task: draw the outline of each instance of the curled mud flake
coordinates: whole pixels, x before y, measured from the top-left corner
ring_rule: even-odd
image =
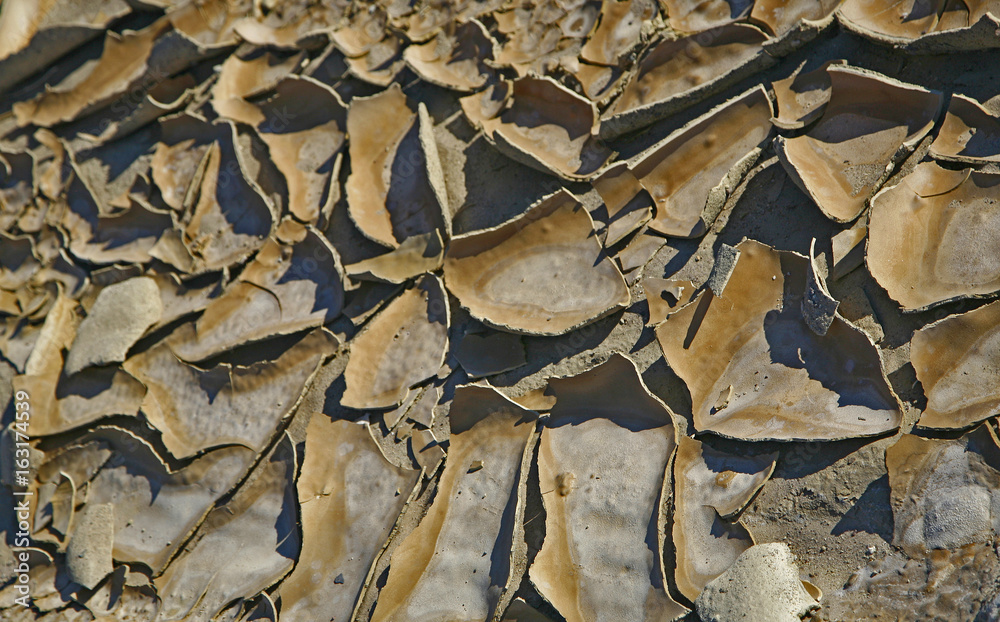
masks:
[[[597,65],[618,66],[626,55],[640,42],[643,22],[651,21],[657,13],[657,4],[652,0],[629,0],[625,1],[603,0],[599,22],[590,35],[587,42],[581,49],[581,58]]]
[[[943,124],[929,150],[931,156],[940,160],[980,164],[987,162],[1000,162],[1000,119],[986,110],[974,100],[958,94],[952,94]]]
[[[262,95],[275,88],[278,83],[289,74],[301,68],[304,58],[303,52],[288,54],[266,50],[255,54],[243,56],[237,53],[230,56],[223,62],[219,71],[219,77],[212,89],[212,107],[220,115],[230,118],[235,121],[253,124],[257,123],[255,108],[247,99]]]
[[[263,450],[281,420],[291,413],[322,363],[336,348],[337,339],[321,328],[310,334],[273,361],[261,361],[246,367],[221,364],[205,371],[178,360],[166,345],[158,345],[128,360],[123,366],[142,381],[148,391],[142,409],[145,415],[161,432],[164,445],[178,458],[186,458],[208,448],[228,444],[239,444],[258,451]]]
[[[838,222],[851,222],[861,213],[871,196],[887,178],[901,158],[910,152],[932,127],[942,102],[941,94],[849,67],[833,65],[827,68],[833,92],[821,119],[805,134],[791,139],[777,138],[775,145],[782,163],[792,179],[813,199],[827,217]]]
[[[312,228],[287,219],[281,228],[296,231],[300,239],[281,242],[273,238],[268,241],[235,281],[230,284],[220,296],[208,304],[203,315],[191,326],[183,327],[168,338],[171,349],[182,359],[191,362],[199,361],[247,343],[323,325],[339,315],[344,305],[344,278],[338,255],[325,237]]]
[[[94,589],[112,570],[112,552],[114,537],[114,505],[105,503],[87,503],[82,510],[67,546],[66,559],[68,574],[71,579],[89,589]]]
[[[347,116],[347,130],[350,137],[349,146],[352,169],[346,185],[348,212],[353,222],[365,236],[392,249],[411,236],[427,234],[439,229],[446,238],[451,230],[446,211],[447,201],[439,157],[431,129],[432,121],[421,103],[416,114],[407,105],[406,97],[397,84],[376,95],[352,99]]]
[[[763,24],[771,35],[781,38],[787,35],[793,35],[796,30],[820,29],[831,22],[838,7],[843,0],[755,0],[750,16],[751,21]]]
[[[649,193],[654,203],[654,215],[648,226],[659,233],[679,237],[700,237],[721,210],[725,200],[753,165],[771,134],[771,104],[763,88],[759,86],[720,106],[673,133],[638,156],[630,167],[634,176]]]
[[[238,598],[250,599],[278,581],[291,570],[300,549],[295,493],[296,453],[291,439],[286,433],[229,501],[210,512],[186,546],[154,582],[162,600],[158,619],[165,621],[188,619],[195,620],[210,620],[229,603]]]
[[[345,7],[338,3],[328,4],[286,4],[281,11],[272,11],[264,15],[256,15],[238,20],[233,27],[234,31],[244,40],[259,46],[268,46],[279,49],[296,50],[313,47],[317,40],[326,40],[330,32],[342,21]]]
[[[649,310],[649,320],[646,324],[652,326],[658,324],[675,311],[681,308],[692,300],[697,289],[690,281],[673,279],[644,278],[642,282]]]
[[[441,31],[433,38],[426,43],[409,45],[404,52],[404,58],[409,65],[419,76],[432,83],[459,91],[470,92],[478,89],[483,86],[490,80],[494,73],[489,64],[493,59],[496,44],[482,24],[474,19]]]
[[[5,91],[43,67],[47,67],[66,53],[103,34],[108,26],[133,12],[127,0],[115,0],[99,2],[75,2],[71,0],[7,0],[0,11],[0,90]]]
[[[467,333],[455,348],[454,354],[462,368],[473,378],[478,378],[497,374],[520,367],[527,363],[524,345],[519,335],[501,332],[488,331]]]
[[[973,425],[994,415],[1000,406],[1000,393],[997,389],[1000,376],[1000,303],[995,302],[969,312],[947,317],[915,332],[912,339],[910,356],[917,376],[927,397],[927,405],[918,422],[921,427],[931,428],[960,429]]]
[[[995,540],[1000,522],[1000,452],[995,435],[985,424],[957,439],[927,439],[907,434],[885,451],[894,521],[893,544],[900,547],[912,557],[920,557],[933,549],[956,549],[973,544],[985,544]]]
[[[127,208],[114,215],[104,215],[91,190],[79,176],[75,175],[68,188],[65,199],[65,208],[61,216],[61,225],[68,238],[67,249],[75,258],[99,264],[148,262],[150,252],[159,240],[173,225],[169,216],[154,210],[146,203],[133,197],[127,198]]]
[[[512,83],[509,106],[496,117],[481,120],[485,135],[496,147],[511,158],[536,169],[568,179],[585,179],[594,175],[609,159],[611,152],[596,135],[599,122],[596,109],[593,104],[549,78],[522,78]]]
[[[865,243],[868,233],[868,225],[867,218],[861,218],[851,227],[837,234],[832,237],[832,275],[833,279],[839,279],[858,267],[864,264],[865,250]]]
[[[613,246],[652,219],[653,201],[625,162],[618,162],[605,170],[600,177],[594,180],[593,185],[604,201],[608,213],[609,221],[604,242],[605,246]]]
[[[648,125],[694,103],[743,77],[775,62],[761,47],[768,37],[755,27],[745,24],[731,24],[690,36],[661,42],[650,50],[638,64],[620,96],[602,116],[601,136],[613,137]]]
[[[617,616],[631,620],[677,620],[688,612],[667,593],[662,557],[664,541],[663,495],[670,493],[667,469],[676,445],[676,431],[670,410],[647,390],[632,361],[616,353],[608,361],[580,375],[549,381],[557,401],[541,434],[537,460],[540,486],[545,510],[545,540],[528,573],[537,590],[568,622],[580,622]]]
[[[536,437],[536,414],[515,404],[489,386],[466,385],[457,389],[450,409],[451,431],[448,453],[434,501],[416,529],[409,534],[392,553],[392,562],[372,618],[373,622],[404,620],[427,622],[443,619],[468,622],[494,619],[507,607],[520,580],[511,570],[524,563],[523,518],[526,481]]]
[[[355,279],[393,284],[400,284],[419,274],[434,272],[441,267],[444,257],[444,246],[440,232],[434,231],[430,233],[410,236],[395,249],[387,253],[346,266],[345,270],[348,276]]]
[[[831,97],[832,85],[827,69],[830,65],[841,65],[847,62],[842,60],[832,60],[809,72],[803,72],[805,61],[790,77],[771,83],[774,92],[776,113],[771,122],[777,127],[788,130],[801,129],[821,117]]]
[[[322,413],[315,413],[306,432],[305,458],[297,485],[298,498],[301,509],[302,547],[295,569],[280,585],[276,594],[283,616],[314,620],[350,620],[355,613],[363,589],[370,581],[375,562],[385,547],[400,513],[409,501],[421,472],[397,467],[389,463],[371,436],[366,424],[340,420],[334,421]]]
[[[160,320],[163,308],[156,282],[150,277],[137,277],[103,288],[87,316],[78,328],[76,337],[66,357],[66,374],[71,375],[86,367],[124,361],[128,351],[149,328]]]
[[[695,601],[696,611],[702,620],[725,620],[740,619],[749,622],[798,622],[820,606],[807,587],[806,582],[799,579],[800,572],[795,557],[786,543],[766,543],[753,546],[742,553],[727,571],[709,583]]]
[[[819,336],[825,335],[836,317],[839,302],[834,299],[827,288],[824,275],[815,254],[815,237],[810,244],[809,262],[805,292],[802,298],[801,307],[803,318],[810,329]]]
[[[994,48],[1000,45],[996,40],[995,32],[1000,23],[996,5],[991,2],[976,1],[970,2],[956,2],[949,0],[918,1],[914,0],[878,0],[874,1],[856,0],[846,0],[838,12],[840,23],[849,30],[880,43],[919,53],[948,52]]]
[[[449,310],[447,296],[439,278],[432,275],[425,275],[412,287],[404,292],[381,311],[350,344],[350,356],[345,373],[347,387],[341,402],[344,406],[357,409],[386,408],[398,405],[411,387],[436,374],[444,362],[448,347]]]
[[[110,449],[111,457],[97,472],[86,486],[86,504],[109,504],[114,506],[114,560],[121,562],[137,562],[149,566],[155,573],[160,572],[216,501],[223,495],[243,476],[255,457],[254,452],[242,447],[225,447],[202,455],[179,470],[170,471],[147,442],[123,430],[103,426],[84,435],[80,442],[98,441]]]
[[[809,259],[791,252],[776,251],[756,241],[744,241],[736,247],[742,252],[721,300],[707,290],[700,293],[693,301],[667,317],[655,330],[669,366],[684,380],[691,395],[695,428],[724,436],[754,440],[829,440],[883,434],[897,428],[902,416],[900,405],[886,380],[876,348],[865,334],[837,315],[823,337],[810,330],[800,310],[807,281]],[[720,392],[732,385],[732,394],[725,409],[712,413]]]
[[[288,189],[288,207],[292,214],[302,222],[317,224],[322,214],[329,213],[333,204],[341,197],[338,177],[341,155],[346,139],[346,110],[335,91],[309,77],[287,77],[276,85],[274,95],[258,106],[262,118],[254,126],[268,148],[272,160],[285,179]]]
[[[675,577],[678,590],[687,598],[695,600],[707,584],[728,569],[744,551],[754,544],[752,535],[744,524],[737,518],[769,478],[775,466],[778,453],[740,456],[721,452],[688,437],[682,437],[679,442],[674,468],[675,490],[674,494],[673,541],[677,562]]]
[[[31,420],[32,435],[48,435],[62,432],[91,423],[104,417],[115,415],[135,416],[146,392],[144,386],[128,373],[116,367],[89,368],[70,376],[63,373],[63,351],[70,348],[77,335],[76,302],[64,296],[60,296],[48,314],[43,328],[25,365],[24,374],[13,378],[14,391],[26,391],[31,397],[33,410],[37,413]]]
[[[594,234],[593,223],[588,213],[575,197],[564,189],[528,209],[523,215],[495,228],[458,236],[452,240],[445,257],[444,276],[449,290],[474,317],[503,330],[527,334],[558,335],[592,322],[628,305],[630,296],[621,273],[611,260],[603,255],[603,249]],[[537,292],[548,292],[547,296],[539,297]]]
[[[85,72],[86,76],[70,75],[66,80],[67,86],[57,85],[33,100],[15,103],[13,111],[20,125],[32,124],[44,127],[50,127],[73,119],[108,104],[116,97],[127,92],[133,84],[138,84],[150,69],[149,63],[158,39],[171,31],[169,19],[162,18],[140,31],[127,32],[121,35],[112,31],[107,34],[103,55],[95,65],[83,65],[77,72]]]
[[[688,33],[699,33],[709,29],[726,25],[746,17],[755,3],[751,0],[710,0],[706,2],[697,0],[662,0],[670,26],[675,30]]]
[[[907,311],[923,309],[955,299],[988,295],[1000,289],[1000,253],[992,242],[1000,228],[1000,175],[945,169],[932,162],[920,163],[900,184],[877,193],[872,202],[866,260],[873,277]]]

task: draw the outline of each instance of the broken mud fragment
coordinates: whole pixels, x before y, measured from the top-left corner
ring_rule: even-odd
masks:
[[[673,600],[667,590],[662,559],[664,540],[663,498],[670,490],[668,466],[676,445],[676,431],[671,411],[647,390],[632,361],[616,353],[607,362],[580,375],[549,381],[557,401],[541,434],[538,455],[539,484],[546,513],[545,540],[528,573],[538,591],[568,622],[583,622],[614,615],[633,620],[677,620],[688,610]]]
[[[910,356],[917,376],[927,397],[927,405],[918,422],[921,427],[940,429],[958,429],[968,427],[995,415],[1000,408],[1000,395],[997,391],[997,375],[1000,368],[1000,303],[995,302],[969,312],[946,317],[915,332],[911,342]]]
[[[826,70],[831,82],[831,96],[820,120],[805,134],[792,138],[777,137],[775,146],[783,166],[796,184],[812,198],[826,216],[837,222],[851,222],[862,212],[870,198],[898,164],[932,128],[942,103],[942,94],[911,85],[907,85],[874,73],[845,66],[831,65]]]
[[[468,385],[458,388],[451,406],[451,434],[447,458],[439,482],[436,498],[419,524],[392,553],[388,577],[382,589],[372,618],[373,622],[404,620],[427,622],[443,619],[472,622],[492,619],[506,608],[521,577],[511,574],[525,554],[522,520],[527,472],[535,438],[536,413],[522,408],[488,386]]]
[[[688,437],[681,437],[673,469],[675,485],[672,541],[676,559],[675,579],[679,591],[693,602],[706,585],[730,567],[742,553],[754,544],[753,536],[738,517],[774,471],[777,453],[740,456],[721,452]]]
[[[619,270],[605,254],[594,233],[593,222],[583,205],[569,192],[560,190],[527,210],[524,214],[494,228],[456,236],[451,242],[445,256],[444,276],[448,289],[474,317],[502,330],[527,334],[558,335],[595,321],[629,304],[630,295]],[[548,296],[538,297],[540,291],[551,292]]]
[[[735,22],[690,36],[664,40],[649,50],[637,66],[621,94],[601,117],[601,137],[612,138],[651,124],[670,115],[775,62],[762,48],[768,36],[752,25]]]
[[[444,362],[448,349],[448,328],[450,320],[447,297],[439,277],[426,275],[392,301],[367,324],[362,332],[351,341],[350,356],[345,373],[347,388],[341,401],[342,405],[357,409],[387,408],[396,406],[403,400],[409,388],[436,374]]]
[[[758,242],[747,240],[735,247],[742,252],[721,299],[708,290],[701,292],[692,302],[667,317],[655,330],[669,366],[684,380],[691,395],[695,428],[725,436],[750,440],[826,440],[882,434],[898,428],[902,415],[898,400],[886,380],[876,348],[867,336],[837,315],[823,337],[810,330],[800,310],[807,282],[808,259],[791,252],[774,250]],[[721,393],[731,391],[731,399],[720,409],[714,408]]]
[[[981,297],[1000,290],[1000,254],[991,242],[1000,228],[1000,175],[963,170],[946,169],[931,161],[920,164],[897,185],[879,192],[873,200],[869,224],[866,263],[873,277],[906,311],[922,310],[948,301],[970,297]]]
[[[302,549],[293,572],[280,584],[275,596],[283,615],[311,619],[352,619],[360,602],[362,590],[369,584],[374,563],[384,548],[399,514],[408,503],[421,472],[396,467],[389,463],[371,436],[367,424],[347,421],[333,421],[324,413],[314,413],[306,433],[305,457],[297,486],[302,528]]]

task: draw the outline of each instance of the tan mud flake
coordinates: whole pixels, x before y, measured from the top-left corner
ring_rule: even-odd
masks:
[[[350,344],[350,355],[345,373],[347,387],[341,402],[344,406],[357,409],[383,408],[396,406],[403,400],[409,388],[436,374],[444,362],[448,347],[448,328],[450,320],[447,297],[440,279],[432,275],[425,275],[412,287],[406,290],[383,309]]]
[[[517,565],[516,558],[525,556],[522,523],[527,472],[535,440],[536,414],[515,404],[488,386],[467,385],[457,389],[451,408],[451,434],[447,459],[439,481],[437,495],[417,528],[393,551],[387,581],[381,591],[372,619],[376,622],[404,619],[417,622],[445,619],[470,622],[492,619],[506,608],[520,579],[511,572]]]
[[[866,258],[868,268],[875,279],[906,311],[924,309],[950,300],[988,295],[1000,289],[1000,256],[992,242],[1000,225],[1000,175],[962,170],[945,169],[933,162],[920,164],[897,185],[879,192],[872,201]]]
[[[367,424],[331,419],[323,413],[316,413],[311,420],[306,434],[305,457],[297,486],[302,528],[302,549],[293,572],[281,583],[275,595],[283,616],[314,620],[351,619],[360,603],[362,591],[370,582],[374,564],[386,545],[398,516],[408,502],[421,472],[396,467],[388,462],[370,435]]]
[[[572,194],[562,190],[528,209],[524,214],[495,228],[457,236],[452,241],[445,256],[444,277],[449,290],[474,317],[503,330],[527,334],[558,335],[592,322],[628,305],[630,296],[620,272],[610,259],[603,257],[603,250],[593,231],[593,223],[587,211]],[[539,297],[538,292],[547,292],[547,296]]]
[[[545,540],[528,573],[536,589],[568,622],[577,622],[614,617],[633,620],[677,620],[688,611],[670,597],[662,564],[665,518],[662,514],[664,496],[670,494],[668,466],[676,446],[676,431],[671,411],[647,390],[632,361],[616,353],[606,362],[578,376],[549,380],[557,401],[542,431],[537,458],[539,482],[546,513]]]
[[[884,434],[897,428],[902,418],[901,405],[887,382],[876,348],[867,336],[837,315],[823,337],[810,330],[802,315],[801,302],[806,286],[809,259],[791,252],[774,250],[758,242],[747,240],[736,246],[742,252],[722,298],[706,289],[691,302],[666,318],[655,330],[669,366],[684,380],[691,395],[695,429],[748,440],[827,440]],[[720,393],[731,386],[732,396],[721,410],[715,409]]]
[[[775,145],[784,167],[796,184],[813,199],[826,216],[837,222],[851,222],[862,212],[871,196],[886,179],[893,168],[932,128],[942,102],[942,94],[849,67],[832,65],[826,69],[831,81],[831,97],[820,120],[804,135],[787,139],[779,136]]]

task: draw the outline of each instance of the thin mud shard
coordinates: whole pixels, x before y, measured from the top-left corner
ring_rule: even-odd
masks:
[[[151,255],[190,273],[198,273],[225,268],[243,261],[262,246],[277,224],[277,211],[248,171],[247,156],[240,147],[236,127],[230,122],[210,123],[191,114],[186,113],[160,121],[161,141],[151,162],[153,179],[169,206],[184,213],[176,218],[180,239],[175,248],[159,244],[150,251]]]
[[[649,51],[634,70],[622,93],[601,117],[601,137],[610,138],[643,127],[674,113],[775,62],[762,48],[767,36],[756,27],[746,24],[728,24],[699,34],[672,40],[664,40]]]
[[[541,436],[538,455],[539,483],[546,511],[545,540],[529,571],[531,582],[568,622],[613,619],[660,621],[680,619],[688,610],[673,600],[667,590],[662,558],[665,535],[664,498],[669,492],[668,466],[676,445],[676,431],[670,410],[647,390],[632,361],[616,353],[607,362],[581,375],[549,381],[557,400]]]
[[[338,255],[327,239],[314,229],[286,219],[277,232],[277,238],[269,239],[255,257],[221,295],[208,304],[203,314],[196,322],[183,326],[166,341],[178,357],[189,362],[201,361],[244,344],[323,325],[340,315],[344,302],[344,276]]]
[[[408,106],[406,97],[397,83],[377,95],[353,98],[347,116],[351,170],[346,186],[348,212],[353,222],[366,237],[392,249],[411,236],[431,233],[437,229],[445,239],[450,235],[450,215],[442,171],[430,117],[422,103],[415,114]]]
[[[12,383],[14,391],[26,391],[31,397],[33,410],[36,414],[31,421],[32,435],[51,435],[86,425],[111,415],[136,416],[146,392],[145,387],[132,376],[116,366],[91,367],[70,375],[64,371],[63,350],[69,350],[77,335],[77,303],[64,295],[60,295],[48,313],[44,324],[24,367],[24,373],[15,377]]]
[[[363,590],[369,585],[374,565],[385,546],[400,513],[409,501],[421,472],[397,467],[389,463],[372,437],[367,424],[347,421],[333,421],[322,413],[314,413],[306,433],[305,458],[297,485],[299,503],[301,508],[302,546],[294,571],[281,583],[276,595],[283,615],[294,619],[325,620],[353,620]]]
[[[879,192],[872,201],[866,260],[872,276],[905,311],[922,310],[945,302],[963,298],[984,296],[1000,290],[1000,252],[994,242],[1000,233],[1000,174],[946,169],[930,161],[920,164],[897,185]]]
[[[300,547],[295,491],[296,457],[292,439],[285,434],[229,501],[209,513],[194,536],[162,575],[155,579],[156,589],[163,599],[157,620],[168,621],[179,620],[210,621],[229,603],[238,598],[251,599],[291,571]]]
[[[496,43],[482,24],[472,19],[462,24],[451,24],[425,43],[408,45],[403,55],[410,67],[421,77],[431,83],[455,90],[468,92],[481,88],[495,74],[489,63],[494,59]]]
[[[350,343],[350,355],[345,373],[347,387],[341,401],[341,405],[357,409],[388,408],[400,405],[411,387],[436,374],[444,362],[448,349],[448,330],[450,319],[447,297],[439,277],[426,275],[386,306]]]
[[[78,328],[76,336],[66,358],[65,372],[70,376],[86,367],[124,361],[129,350],[148,329],[159,321],[163,311],[159,288],[154,280],[148,277],[136,277],[107,287],[101,290],[87,316]]]
[[[927,439],[911,435],[903,435],[898,442],[886,450],[886,458],[895,526],[893,544],[900,547],[912,557],[921,557],[932,549],[957,549],[972,544],[992,543],[1000,532],[1000,451],[995,432],[985,423],[957,440]]]
[[[772,85],[775,96],[776,113],[771,122],[778,128],[789,130],[796,130],[805,127],[821,117],[830,101],[832,90],[831,78],[827,71],[830,66],[845,64],[843,60],[832,60],[809,72],[802,72],[805,62],[788,78],[776,81]]]
[[[952,94],[943,124],[929,149],[929,154],[935,159],[960,162],[977,165],[987,162],[1000,162],[1000,119],[988,111],[973,99],[957,94]]]
[[[696,0],[662,0],[671,28],[677,31],[688,33],[697,33],[714,28],[727,25],[747,17],[753,4],[752,0],[711,0],[707,2]]]
[[[338,176],[342,154],[346,141],[346,109],[335,91],[326,85],[307,77],[289,76],[274,84],[274,92],[255,105],[238,96],[214,106],[229,118],[251,125],[266,145],[271,159],[285,180],[287,187],[287,206],[293,216],[304,223],[317,224],[322,216],[328,219],[334,203],[341,197]]]
[[[565,190],[560,190],[529,209],[520,216],[494,228],[454,237],[447,251],[444,266],[444,276],[448,289],[473,316],[496,328],[512,332],[542,335],[559,335],[593,322],[630,304],[630,295],[620,271],[604,251],[596,236],[590,215],[574,196]],[[547,296],[538,296],[539,292],[548,292]]]
[[[643,22],[652,20],[657,14],[657,3],[653,0],[603,0],[599,20],[579,52],[581,60],[598,65],[618,67],[627,55],[641,40]]]
[[[880,75],[844,66],[830,65],[826,70],[830,78],[832,94],[820,121],[805,134],[792,138],[777,137],[775,145],[782,164],[795,183],[812,198],[826,216],[837,222],[851,222],[862,212],[869,198],[888,177],[894,167],[932,128],[942,103],[942,94],[915,86],[903,84]]]
[[[810,330],[802,314],[801,303],[806,287],[809,259],[791,252],[775,250],[749,239],[736,246],[742,252],[722,298],[703,290],[692,302],[667,317],[655,330],[669,366],[684,380],[691,395],[695,428],[724,436],[752,440],[830,440],[883,434],[898,428],[902,415],[900,405],[886,380],[876,348],[867,336],[837,315],[823,337]]]
[[[126,0],[112,0],[108,2],[78,2],[71,0],[6,0],[0,12],[0,90],[5,91],[43,67],[47,67],[66,53],[83,44],[102,35],[109,26],[132,12],[132,8]]]
[[[322,329],[318,329],[301,340],[273,361],[261,361],[245,367],[222,363],[204,371],[177,359],[166,344],[160,344],[126,361],[124,367],[144,384],[148,391],[142,405],[142,412],[161,433],[164,445],[177,458],[190,457],[208,448],[228,444],[238,444],[257,451],[264,449],[281,420],[291,413],[323,361],[335,351],[338,339]]]
[[[713,110],[680,129],[638,156],[630,166],[632,173],[654,200],[654,214],[647,227],[664,235],[689,238],[703,235],[722,208],[724,201],[753,165],[771,135],[771,104],[763,88],[759,86]]]
[[[612,153],[596,135],[599,122],[596,106],[548,77],[536,78],[520,78],[507,85],[493,89],[494,96],[504,92],[503,103],[490,110],[482,109],[482,95],[477,93],[461,100],[466,116],[473,125],[482,128],[485,136],[498,150],[515,160],[538,170],[571,180],[590,179],[608,160]]]
[[[171,558],[220,497],[230,490],[244,474],[254,460],[255,453],[243,447],[228,447],[208,452],[177,471],[170,471],[147,442],[123,430],[104,426],[84,435],[75,446],[84,447],[89,443],[109,451],[111,456],[90,478],[85,473],[78,477],[80,488],[86,483],[86,504],[110,504],[114,506],[114,537],[113,558],[120,562],[137,562],[149,566],[154,573],[161,572]]]
[[[847,29],[880,43],[916,53],[936,53],[986,49],[1000,46],[995,32],[1000,25],[996,3],[980,0],[957,2],[946,0],[846,0],[838,11],[839,22]]]
[[[995,302],[969,312],[950,316],[916,331],[911,341],[911,361],[927,398],[927,405],[918,422],[921,427],[940,429],[959,429],[968,427],[995,415],[1000,407],[1000,302]]]
[[[521,577],[513,572],[524,564],[525,549],[522,524],[526,481],[535,438],[537,414],[521,407],[488,386],[468,385],[457,388],[451,408],[451,438],[445,465],[439,481],[437,496],[417,528],[393,551],[388,578],[382,589],[372,618],[373,622],[405,620],[415,622],[496,620],[509,603]]]
[[[681,437],[674,466],[675,491],[673,525],[673,543],[676,559],[675,579],[679,591],[690,600],[695,600],[707,583],[724,572],[746,550],[754,544],[753,536],[738,517],[769,478],[775,467],[777,454],[737,456],[720,452],[691,438]]]

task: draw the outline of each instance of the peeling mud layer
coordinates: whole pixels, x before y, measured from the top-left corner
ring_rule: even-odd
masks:
[[[0,620],[68,622],[683,622],[911,620],[989,622],[1000,618],[1000,1],[981,0],[0,0]]]

